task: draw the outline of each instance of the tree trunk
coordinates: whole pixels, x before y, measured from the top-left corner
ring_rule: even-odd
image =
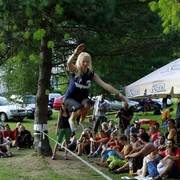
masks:
[[[48,41],[48,37],[44,37],[41,41],[41,59],[39,67],[39,72],[38,89],[36,97],[36,107],[35,112],[34,131],[34,146],[35,152],[41,155],[46,156],[51,156],[52,154],[52,150],[50,146],[48,137],[47,136],[42,134],[41,131],[45,132],[46,133],[48,132],[47,121],[48,100],[49,91],[50,87],[50,81],[52,65],[52,49],[48,48],[47,45]]]

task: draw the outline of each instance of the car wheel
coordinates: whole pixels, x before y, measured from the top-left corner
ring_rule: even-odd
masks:
[[[1,122],[4,122],[8,120],[6,113],[2,113],[1,112],[0,117]]]

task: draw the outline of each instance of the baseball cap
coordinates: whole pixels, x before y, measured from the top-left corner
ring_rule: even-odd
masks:
[[[138,119],[137,118],[134,122],[135,124],[139,124],[140,126],[140,123]]]

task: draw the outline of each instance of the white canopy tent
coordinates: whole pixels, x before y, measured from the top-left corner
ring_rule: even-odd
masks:
[[[178,58],[178,59],[158,69],[142,78],[131,84],[126,87],[126,97],[129,98],[146,98],[150,97],[155,98],[164,97],[167,95],[171,95],[171,97],[180,97],[180,58]]]

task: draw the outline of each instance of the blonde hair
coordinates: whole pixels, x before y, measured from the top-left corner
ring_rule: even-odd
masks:
[[[91,71],[92,69],[92,60],[90,54],[86,53],[88,52],[83,52],[81,53],[80,53],[78,57],[76,62],[76,66],[78,71],[78,74],[81,74],[81,65],[80,64],[84,57],[87,57],[89,60],[89,67],[88,67]]]

